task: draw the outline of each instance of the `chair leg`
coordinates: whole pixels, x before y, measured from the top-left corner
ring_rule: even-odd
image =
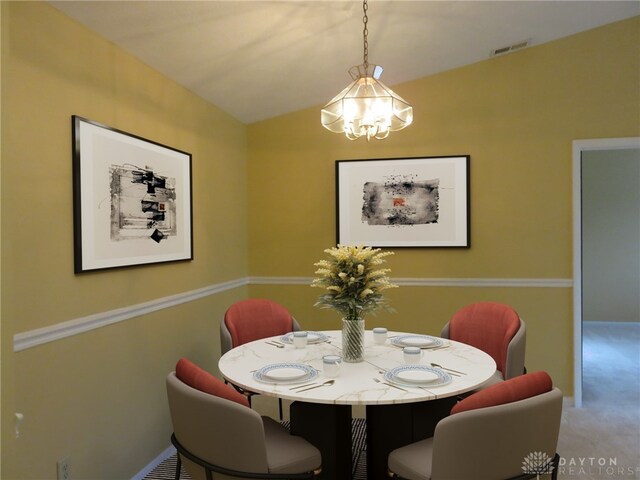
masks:
[[[560,457],[558,453],[557,452],[552,461],[553,466],[552,477],[551,475],[552,480],[557,480],[558,476],[558,472],[559,466]]]
[[[283,417],[283,407],[282,400],[283,399],[279,398],[279,418],[282,423]]]
[[[176,471],[175,474],[175,480],[180,480],[181,472],[181,458],[179,453],[177,453]]]

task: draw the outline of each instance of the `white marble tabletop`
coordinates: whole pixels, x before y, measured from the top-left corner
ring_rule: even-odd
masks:
[[[449,340],[443,340],[447,347],[433,350],[425,349],[419,364],[429,366],[432,362],[465,373],[459,376],[453,376],[450,383],[442,386],[416,387],[405,387],[401,390],[374,380],[383,380],[384,371],[404,365],[402,348],[391,345],[391,338],[405,333],[389,331],[389,338],[383,346],[374,344],[372,331],[365,331],[365,361],[358,363],[342,363],[339,376],[335,378],[335,384],[298,393],[290,388],[296,385],[263,383],[254,379],[253,372],[268,365],[276,363],[303,363],[321,371],[312,383],[319,384],[330,379],[322,373],[322,356],[330,354],[341,354],[341,331],[324,331],[330,341],[299,348],[290,345],[280,348],[270,345],[263,339],[242,345],[229,351],[219,359],[219,368],[223,376],[230,382],[247,390],[269,396],[314,403],[361,405],[376,405],[410,403],[448,397],[472,390],[490,378],[496,370],[496,365],[492,357],[480,350],[465,344]],[[271,337],[276,341],[281,337]]]

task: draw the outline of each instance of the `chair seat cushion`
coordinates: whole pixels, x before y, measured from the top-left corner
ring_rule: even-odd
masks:
[[[461,413],[465,411],[488,407],[514,402],[528,398],[548,392],[553,388],[552,381],[549,375],[545,371],[540,371],[522,375],[488,386],[459,402],[451,409],[451,414]]]
[[[181,358],[178,362],[175,370],[177,378],[189,386],[197,390],[229,400],[236,402],[249,408],[249,404],[247,398],[228,385],[185,358]]]
[[[390,453],[388,459],[388,466],[391,471],[403,478],[411,480],[431,480],[432,464],[433,436],[397,449]]]
[[[290,434],[289,430],[269,417],[261,417],[263,418],[269,473],[277,473],[281,474],[290,473],[301,473],[314,470],[320,467],[322,462],[320,451],[314,446],[301,437]]]

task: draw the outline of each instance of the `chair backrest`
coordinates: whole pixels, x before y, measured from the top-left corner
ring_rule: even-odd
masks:
[[[526,330],[525,325],[515,310],[509,306],[493,302],[479,302],[464,307],[456,312],[443,330],[442,336],[479,348],[491,356],[495,362],[504,379],[512,378],[523,373],[526,341]]]
[[[247,299],[233,304],[226,312],[220,325],[221,351],[222,355],[232,348],[256,340],[277,335],[283,335],[295,330],[299,330],[299,326],[288,310],[281,305],[273,301],[265,299]]]
[[[250,408],[235,401],[204,392],[190,386],[178,379],[175,372],[171,372],[166,379],[167,392],[171,417],[175,436],[182,446],[194,455],[211,464],[232,470],[257,473],[268,473],[267,454],[264,427],[261,416]],[[193,479],[205,479],[203,469],[188,460],[183,463]],[[228,389],[230,395],[237,394],[234,389],[218,380],[220,389]]]
[[[522,375],[488,387],[468,397],[453,407],[452,414],[439,422],[434,433],[432,468],[432,480],[473,478],[478,479],[504,479],[522,475],[524,462],[536,454],[535,463],[542,457],[550,461],[556,454],[562,408],[562,392],[553,386],[547,372],[536,372]]]

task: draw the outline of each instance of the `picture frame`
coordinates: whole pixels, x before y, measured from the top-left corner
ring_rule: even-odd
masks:
[[[192,197],[192,158],[191,154],[102,124],[73,114],[72,122],[74,240],[74,273],[158,263],[193,260]]]
[[[338,244],[393,248],[420,247],[470,248],[470,155],[451,156],[342,160],[336,160],[336,240]]]

